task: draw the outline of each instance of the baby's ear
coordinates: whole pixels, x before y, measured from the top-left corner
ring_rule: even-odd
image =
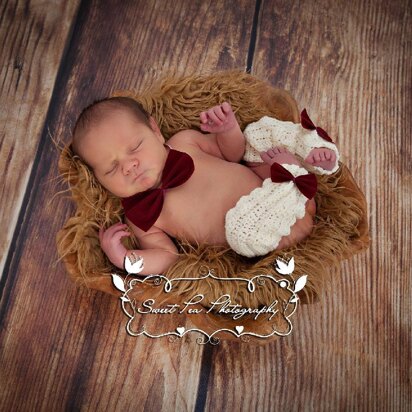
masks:
[[[152,130],[157,133],[161,134],[161,132],[159,126],[157,124],[155,119],[151,116],[150,116],[149,120]]]

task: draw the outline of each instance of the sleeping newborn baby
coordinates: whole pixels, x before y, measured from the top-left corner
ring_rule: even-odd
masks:
[[[170,237],[194,243],[227,246],[244,256],[260,256],[296,244],[312,232],[315,210],[316,177],[307,171],[328,174],[335,172],[338,167],[339,153],[326,132],[312,123],[306,112],[302,112],[302,124],[285,122],[266,116],[254,123],[249,124],[242,133],[230,104],[225,102],[200,114],[200,129],[207,134],[194,130],[181,130],[166,142],[157,124],[133,98],[115,97],[98,101],[84,109],[77,122],[73,132],[72,149],[91,170],[102,186],[121,200],[125,213],[125,224],[118,223],[106,229],[101,228],[99,235],[102,249],[115,267],[124,268],[126,256],[133,262],[138,256],[144,264],[140,275],[163,273],[178,259],[178,250]],[[122,237],[130,235],[129,226],[137,238],[141,249],[129,252],[120,241]],[[301,157],[305,166],[291,153],[288,149]]]

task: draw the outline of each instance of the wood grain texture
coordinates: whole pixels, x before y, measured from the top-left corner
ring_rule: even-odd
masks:
[[[46,201],[57,191],[52,181],[57,175],[57,153],[46,132],[49,127],[53,136],[67,141],[74,121],[82,107],[118,88],[138,88],[170,68],[185,72],[240,67],[245,65],[255,3],[251,1],[235,2],[195,2],[179,0],[172,3],[133,1],[82,2],[80,13],[46,125],[30,197],[30,204],[17,242],[16,255],[6,277],[0,308],[0,405],[3,410],[204,410],[409,410],[411,406],[411,241],[410,237],[411,169],[411,2],[306,0],[297,2],[275,0],[262,2],[257,27],[257,40],[252,73],[270,80],[274,85],[291,91],[302,108],[306,106],[312,119],[337,139],[341,154],[368,198],[372,244],[369,250],[344,262],[340,273],[331,272],[331,290],[323,296],[323,303],[298,308],[291,335],[265,346],[223,341],[217,346],[201,347],[192,338],[171,343],[164,339],[132,338],[124,330],[126,320],[116,299],[100,293],[79,291],[68,279],[62,264],[55,266],[55,234],[74,211],[72,204],[62,197],[50,204]],[[152,320],[167,329],[177,324],[174,319],[161,316]]]
[[[257,32],[257,40],[252,73],[270,80],[275,86],[289,90],[296,99],[301,109],[306,107],[314,123],[324,128],[337,142],[344,160],[367,197],[372,244],[369,250],[344,262],[340,273],[331,272],[331,289],[323,298],[322,303],[300,309],[291,336],[258,349],[226,343],[215,349],[212,358],[214,367],[209,380],[206,410],[222,410],[226,402],[233,406],[237,400],[244,410],[339,410],[412,410],[411,322],[412,297],[411,270],[411,146],[411,126],[412,38],[411,1],[297,1],[262,1]],[[222,387],[222,383],[235,375],[236,385]]]
[[[7,275],[0,309],[2,354],[0,358],[0,369],[7,372],[0,376],[0,403],[7,409],[45,409],[96,410],[193,410],[196,403],[204,346],[195,342],[196,334],[171,344],[167,339],[133,338],[127,335],[125,328],[126,318],[117,299],[94,291],[82,291],[70,282],[62,264],[54,265],[57,259],[55,235],[74,212],[74,205],[62,195],[49,202],[56,192],[67,187],[56,187],[58,154],[47,131],[57,140],[68,141],[74,121],[84,106],[116,89],[140,87],[170,69],[184,73],[245,66],[255,2],[245,0],[240,2],[188,1],[161,2],[157,1],[113,1],[82,2],[70,47],[62,64],[63,69],[53,96],[53,107],[47,119],[37,170],[34,175],[29,212],[23,222],[15,262]],[[176,318],[157,315],[154,322],[172,330],[177,323]]]
[[[2,273],[20,211],[32,168],[35,155],[40,139],[62,55],[73,17],[79,2],[77,0],[68,2],[55,1],[46,3],[37,1],[3,1],[0,7],[0,59],[1,65],[0,86],[0,168],[2,175],[0,186],[0,225],[2,229],[0,236],[0,273]]]
[[[113,1],[105,3],[104,8],[92,5],[84,17],[95,32],[81,43],[72,58],[72,74],[84,73],[78,87],[72,88],[67,96],[69,106],[74,108],[74,113],[67,113],[72,120],[79,114],[80,107],[70,104],[77,99],[83,103],[90,103],[95,99],[105,97],[116,89],[138,89],[151,83],[156,78],[164,76],[169,71],[178,73],[205,72],[220,68],[245,68],[253,15],[254,2],[247,0],[239,1],[236,5],[229,1],[214,2],[204,1],[178,1],[173,3],[153,1]],[[87,72],[83,69],[86,65],[89,68]],[[116,8],[117,12],[113,13],[112,8]]]

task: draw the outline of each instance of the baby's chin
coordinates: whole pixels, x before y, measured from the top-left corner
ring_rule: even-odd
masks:
[[[141,191],[149,190],[153,189],[158,188],[161,186],[161,175],[159,176],[155,176],[154,177],[153,172],[149,171],[139,178],[137,182],[142,189]]]

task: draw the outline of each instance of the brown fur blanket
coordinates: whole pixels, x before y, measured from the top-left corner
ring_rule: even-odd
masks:
[[[213,269],[216,276],[227,278],[239,276],[249,278],[262,273],[270,274],[280,280],[283,276],[275,271],[273,264],[277,257],[288,259],[293,256],[295,263],[295,278],[304,274],[308,275],[306,286],[299,294],[301,301],[309,303],[321,297],[321,291],[327,286],[332,268],[338,267],[341,260],[367,247],[369,241],[365,198],[344,164],[340,162],[340,169],[333,175],[317,175],[318,189],[315,199],[317,206],[316,224],[312,234],[296,246],[258,258],[249,259],[238,255],[233,250],[207,245],[192,245],[182,240],[175,240],[181,254],[180,260],[164,274],[170,279],[181,277],[198,277],[205,268]],[[131,91],[115,93],[136,98],[157,121],[166,140],[180,130],[190,128],[198,129],[200,111],[228,100],[234,109],[242,130],[247,124],[267,115],[283,120],[299,122],[299,112],[295,101],[286,91],[278,89],[251,75],[235,70],[205,75],[176,76],[166,77],[139,93]],[[108,226],[124,219],[120,199],[113,197],[96,181],[88,168],[73,153],[68,143],[61,152],[58,171],[68,184],[71,196],[77,207],[75,215],[70,217],[57,236],[57,245],[59,256],[64,262],[72,280],[86,286],[119,296],[111,281],[111,273],[127,275],[109,262],[99,246],[98,230],[100,225]],[[174,295],[174,301],[199,293],[207,294],[210,300],[227,292],[244,306],[256,307],[270,303],[276,297],[283,300],[282,290],[269,282],[252,294],[235,282],[219,282],[206,280],[202,282],[179,282]],[[138,242],[133,235],[122,240],[127,248],[138,249]]]

